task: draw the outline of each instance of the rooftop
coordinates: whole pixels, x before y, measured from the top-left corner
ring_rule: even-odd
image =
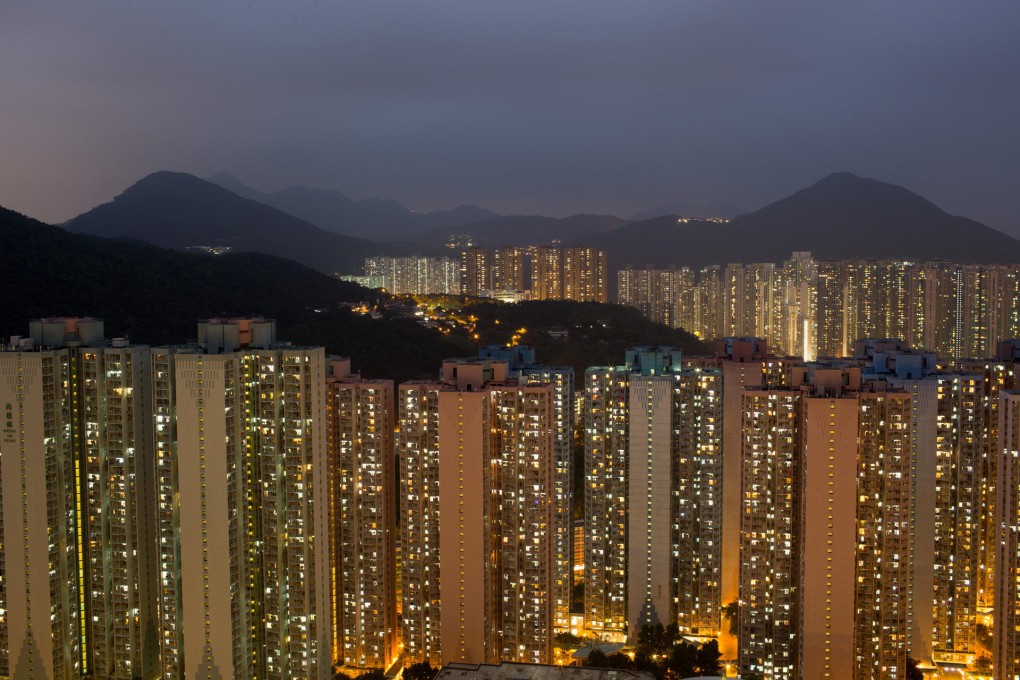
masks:
[[[453,663],[445,665],[436,677],[436,680],[653,680],[651,673],[613,669],[504,662],[498,665],[492,664],[477,664]]]

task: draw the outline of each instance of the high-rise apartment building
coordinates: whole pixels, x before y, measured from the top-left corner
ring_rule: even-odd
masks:
[[[401,468],[401,541],[404,548],[402,582],[405,663],[483,662],[500,659],[547,664],[552,659],[554,570],[554,388],[547,384],[527,384],[509,379],[507,362],[483,360],[452,360],[444,363],[441,383],[409,382],[399,386],[399,433],[397,447]]]
[[[395,294],[457,294],[461,293],[460,263],[447,257],[440,258],[416,256],[400,257],[378,256],[365,259],[364,271],[366,283],[370,282]]]
[[[851,668],[855,678],[902,678],[906,673],[909,564],[911,395],[861,383],[859,367],[809,365],[791,370],[789,389],[746,389],[743,394],[743,458],[740,574],[740,667],[776,678],[807,678],[844,677]]]
[[[589,368],[585,373],[583,422],[585,447],[584,532],[584,611],[585,627],[596,634],[617,639],[625,636],[627,629],[626,591],[627,518],[628,498],[627,473],[629,426],[629,380],[631,369],[624,367]]]
[[[441,619],[439,568],[439,392],[452,388],[433,381],[411,381],[400,384],[398,391],[398,433],[395,451],[399,466],[399,525],[401,552],[401,634],[405,664],[427,662],[434,666],[442,666],[440,627]]]
[[[606,251],[592,247],[580,247],[563,248],[563,295],[564,299],[586,302],[608,302],[608,272]]]
[[[514,246],[503,246],[493,250],[492,281],[491,288],[495,290],[511,290],[516,291],[525,289],[524,280],[524,249]]]
[[[862,379],[869,382],[876,381],[911,394],[911,497],[909,566],[911,575],[909,583],[908,636],[910,655],[929,667],[935,659],[933,640],[935,608],[951,606],[951,602],[937,602],[935,596],[935,547],[936,481],[939,398],[941,375],[937,373],[937,358],[935,353],[910,350],[901,340],[862,339],[854,343],[854,359],[863,369]]]
[[[563,298],[563,250],[556,246],[531,246],[528,250],[531,260],[531,295],[533,300],[555,300]]]
[[[676,307],[676,325],[709,340],[727,336],[752,335],[762,337],[784,354],[801,356],[810,361],[817,357],[850,357],[855,339],[864,337],[903,338],[913,347],[933,351],[947,359],[993,356],[997,342],[1020,334],[1020,268],[1016,265],[976,265],[941,262],[918,263],[902,261],[858,260],[816,262],[808,252],[797,252],[780,266],[770,263],[732,264],[702,268],[696,281],[692,281],[689,301],[680,302],[685,293],[662,286],[663,303],[655,304],[654,278],[669,271],[623,269],[618,273],[620,302],[637,307],[650,318],[662,321],[665,307]]]
[[[769,352],[766,342],[762,338],[747,337],[743,338],[726,338],[716,341],[714,357],[689,357],[683,360],[686,368],[714,369],[722,375],[722,435],[721,439],[722,463],[722,505],[720,598],[724,606],[739,599],[741,489],[742,393],[745,388],[780,387],[786,384],[788,370],[792,360],[777,357]],[[735,659],[737,654],[737,639],[728,633],[729,626],[725,625],[720,629],[719,638],[720,649],[725,659]]]
[[[159,533],[160,613],[163,678],[328,678],[331,674],[330,562],[328,520],[328,456],[326,434],[326,385],[324,349],[292,346],[275,341],[275,322],[258,319],[225,319],[199,323],[197,346],[152,349],[153,400],[157,462],[157,520]]]
[[[95,677],[114,678],[158,677],[159,653],[156,631],[157,611],[154,498],[155,460],[152,447],[151,378],[148,347],[132,346],[117,339],[112,345],[78,349],[84,467],[84,503],[88,562],[86,566],[88,596],[86,610],[92,627],[90,668]]]
[[[31,322],[29,338],[15,338],[0,354],[0,404],[4,412],[0,442],[0,677],[80,678],[87,673],[106,678],[153,678],[158,672],[158,648],[151,636],[155,629],[155,574],[150,546],[154,538],[150,508],[152,467],[148,414],[148,348],[105,341],[102,320],[59,318]]]
[[[574,469],[573,460],[575,413],[574,398],[574,368],[567,366],[547,366],[537,363],[534,349],[526,346],[507,347],[495,345],[479,349],[479,358],[507,362],[509,376],[525,384],[550,385],[553,389],[553,407],[555,422],[553,446],[554,469],[553,572],[554,626],[558,632],[566,632],[570,625],[570,610],[573,594],[572,582],[574,545],[573,526]]]
[[[685,634],[713,636],[718,633],[721,613],[722,473],[722,377],[716,370],[683,368],[679,352],[668,348],[638,348],[628,351],[624,366],[588,368],[585,381],[585,627],[602,635],[635,637],[643,625],[678,623]]]
[[[492,289],[493,264],[493,256],[490,250],[476,246],[469,246],[462,250],[460,256],[460,290],[464,295],[475,296],[480,296],[482,291]]]
[[[993,640],[993,663],[997,678],[1015,680],[1020,677],[1020,392],[1013,390],[1002,391],[998,413],[997,478],[996,514],[998,521],[996,548],[995,594]]]
[[[397,658],[399,632],[396,617],[395,505],[394,418],[393,413],[394,389],[392,380],[366,379],[351,372],[350,359],[331,357],[328,361],[326,383],[327,438],[329,455],[329,522],[332,569],[333,660],[336,665],[358,668],[388,669]]]
[[[937,661],[957,662],[971,658],[977,651],[977,630],[981,563],[980,559],[982,507],[981,473],[983,458],[982,438],[984,427],[982,403],[982,381],[981,376],[952,374],[939,376],[938,387],[935,492],[935,551],[934,564],[935,586],[933,649]]]
[[[959,362],[960,372],[981,375],[983,385],[981,390],[983,418],[982,446],[983,452],[979,476],[981,481],[981,499],[979,504],[982,514],[981,522],[982,526],[979,554],[978,590],[979,608],[983,611],[990,611],[994,606],[994,591],[999,522],[995,514],[998,486],[999,452],[999,410],[1002,393],[1020,387],[1020,341],[1013,339],[998,342],[995,357],[988,359],[964,359]]]
[[[659,270],[623,268],[617,274],[618,303],[639,309],[643,315],[656,322],[672,327],[680,327],[696,334],[700,333],[697,318],[692,312],[696,309],[694,278],[693,274],[689,268]]]

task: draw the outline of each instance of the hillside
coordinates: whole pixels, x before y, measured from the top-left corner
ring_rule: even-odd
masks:
[[[453,227],[496,217],[495,213],[476,206],[462,205],[451,210],[422,213],[413,212],[395,200],[374,198],[355,200],[338,191],[295,186],[271,193],[261,192],[245,185],[228,173],[220,173],[207,180],[244,197],[276,208],[328,231],[377,240],[409,239],[426,230],[437,228]]]
[[[515,215],[484,220],[452,228],[439,228],[424,232],[416,237],[417,241],[437,246],[443,246],[451,236],[470,236],[479,245],[490,247],[505,245],[524,246],[534,244],[542,244],[557,240],[568,242],[594,234],[601,234],[617,228],[626,223],[623,219],[609,215],[579,214],[564,218],[558,218],[530,215]]]
[[[725,224],[693,220],[681,223],[674,217],[661,217],[629,224],[613,231],[578,238],[576,242],[604,247],[611,253],[610,266],[614,271],[626,265],[683,265],[695,267],[732,262],[778,262],[788,258],[793,251],[811,251],[816,259],[866,258],[923,260],[942,259],[973,263],[1020,262],[1020,241],[968,218],[949,215],[928,200],[901,187],[845,173],[837,173],[748,215],[739,216]]]
[[[297,343],[326,345],[328,351],[352,356],[354,368],[369,376],[403,379],[433,376],[442,358],[464,353],[468,345],[423,328],[411,320],[376,321],[341,308],[338,302],[372,300],[376,294],[353,284],[342,282],[290,261],[262,254],[238,254],[213,257],[185,254],[134,241],[108,239],[70,233],[0,207],[0,267],[6,280],[4,305],[0,305],[0,337],[26,334],[29,319],[57,315],[90,315],[104,318],[109,336],[128,336],[135,342],[160,344],[184,342],[195,336],[197,320],[213,316],[262,315],[277,319],[280,337]]]
[[[479,336],[478,345],[507,344],[522,327],[526,332],[519,335],[519,343],[535,346],[538,362],[550,365],[569,365],[575,367],[575,376],[579,381],[588,365],[620,365],[628,348],[640,345],[670,345],[690,355],[710,353],[710,349],[694,336],[682,330],[669,328],[646,319],[634,307],[565,301],[535,301],[509,305],[478,301],[466,306],[464,312],[477,317],[476,330]],[[568,336],[564,338],[553,338],[548,330],[567,330]]]
[[[71,231],[109,237],[127,237],[179,250],[191,247],[230,247],[231,252],[262,252],[290,259],[323,272],[362,272],[364,257],[380,254],[402,255],[421,250],[420,246],[380,243],[325,231],[277,209],[237,195],[219,186],[187,174],[163,171],[145,177],[111,201],[71,220],[66,226]]]

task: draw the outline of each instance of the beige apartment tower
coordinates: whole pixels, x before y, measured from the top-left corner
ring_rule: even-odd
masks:
[[[0,575],[4,586],[0,591],[0,676],[12,678],[77,678],[87,671],[87,623],[85,619],[83,520],[79,508],[80,461],[75,447],[77,406],[73,391],[74,358],[65,348],[31,350],[30,343],[22,350],[0,352],[0,425],[4,426],[0,436],[0,542]]]
[[[301,348],[275,342],[275,322],[259,319],[225,319],[199,323],[197,347],[152,349],[156,448],[163,678],[330,678],[331,651],[327,456],[324,349]]]
[[[442,383],[411,382],[400,385],[397,450],[401,468],[402,607],[405,663],[490,662],[500,660],[547,664],[552,660],[554,592],[554,391],[551,384],[527,385],[508,379],[507,362],[482,360],[452,360],[444,363]]]
[[[911,394],[862,383],[859,367],[809,365],[793,369],[790,389],[745,389],[740,569],[740,669],[764,673],[768,678],[847,678],[851,668],[853,678],[905,678],[909,611],[911,480]]]
[[[57,318],[31,322],[29,338],[16,338],[0,352],[0,545],[0,678],[77,678],[87,673],[102,678],[152,678],[158,674],[158,649],[155,638],[155,574],[150,546],[154,541],[150,508],[152,461],[148,418],[148,349],[121,341],[105,342],[102,320]]]
[[[585,626],[592,632],[615,639],[636,638],[642,626],[677,623],[684,634],[714,638],[719,633],[721,609],[722,481],[722,375],[714,369],[683,369],[679,352],[668,348],[642,347],[628,350],[624,366],[589,368],[585,378]]]
[[[328,361],[326,393],[329,490],[331,573],[332,582],[333,658],[336,665],[357,668],[389,669],[398,654],[395,542],[395,498],[393,384],[392,380],[370,380],[351,373],[350,359],[332,356]]]
[[[684,368],[708,370],[720,373],[722,379],[721,456],[722,460],[721,483],[720,578],[720,602],[723,607],[739,599],[740,562],[741,477],[742,473],[741,444],[742,440],[742,395],[745,388],[780,387],[785,385],[791,360],[777,357],[769,352],[767,344],[763,338],[745,337],[741,338],[723,338],[715,342],[715,355],[710,357],[691,357],[684,360]],[[725,660],[735,659],[738,654],[736,637],[729,634],[729,621],[720,621],[718,638],[721,652]]]

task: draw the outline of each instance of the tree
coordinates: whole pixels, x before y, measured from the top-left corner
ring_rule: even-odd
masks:
[[[618,653],[607,657],[607,667],[612,669],[633,670],[635,669],[635,665],[629,656]]]
[[[381,670],[371,670],[367,672],[358,676],[356,680],[387,680],[385,673]]]
[[[637,652],[634,659],[634,668],[638,671],[645,671],[654,675],[655,677],[660,678],[662,674],[660,668],[652,658],[646,652]]]
[[[593,649],[589,654],[584,665],[587,666],[604,668],[607,667],[607,657],[603,652],[597,649]]]
[[[716,640],[712,640],[701,645],[696,652],[696,657],[697,673],[704,676],[715,675],[721,671],[721,654]]]
[[[722,617],[728,621],[728,631],[731,636],[737,636],[739,631],[739,601],[734,600],[722,607]]]
[[[924,680],[924,673],[917,667],[918,662],[917,660],[908,656],[906,667],[906,680]]]
[[[685,641],[681,641],[672,647],[667,666],[682,678],[688,677],[695,674],[698,662],[696,646]]]
[[[421,662],[410,665],[404,672],[403,675],[407,680],[432,680],[437,673],[437,669],[433,668],[429,662]]]
[[[978,644],[986,651],[991,652],[993,645],[992,632],[989,626],[982,623],[977,623],[975,631]]]
[[[982,654],[977,657],[970,667],[970,672],[976,675],[987,676],[991,676],[993,672],[992,660],[990,656],[986,654]]]

